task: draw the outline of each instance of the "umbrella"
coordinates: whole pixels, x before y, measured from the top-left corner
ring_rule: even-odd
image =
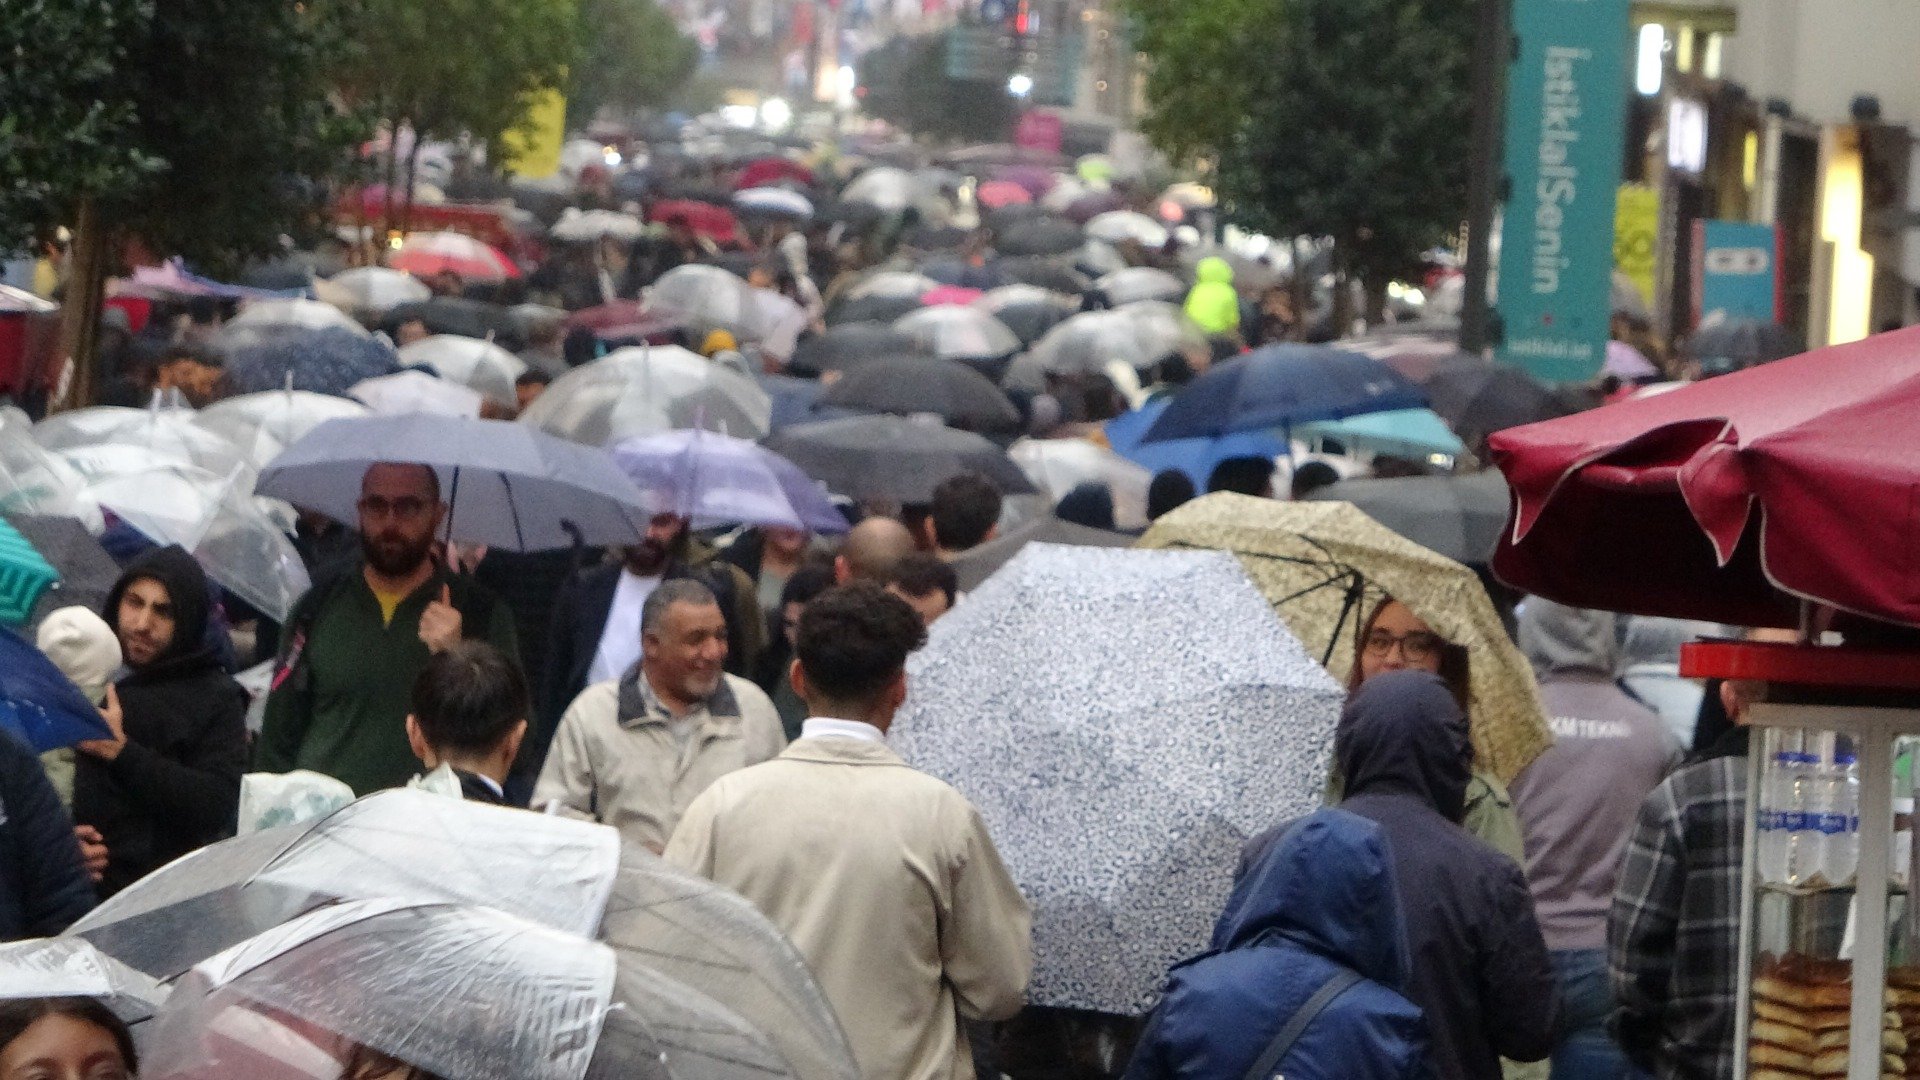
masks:
[[[993,170],[995,180],[1011,183],[1020,186],[1032,199],[1038,199],[1050,192],[1063,177],[1052,169],[1036,164],[1011,164],[998,167]]]
[[[1319,438],[1336,440],[1349,447],[1355,447],[1422,460],[1435,456],[1457,458],[1466,452],[1465,446],[1440,417],[1428,409],[1400,409],[1354,416],[1339,420],[1310,422],[1294,428],[1292,433],[1307,440]]]
[[[497,282],[520,277],[520,269],[505,254],[484,242],[461,233],[440,231],[411,234],[391,255],[388,262],[391,267],[424,278],[450,272],[472,281]]]
[[[989,290],[973,302],[975,307],[993,316],[1012,331],[1023,347],[1032,344],[1054,326],[1078,311],[1077,301],[1046,289],[1031,285],[1015,284]]]
[[[356,522],[362,478],[371,466],[381,463],[418,463],[435,469],[447,510],[446,539],[522,552],[564,548],[579,544],[620,544],[642,533],[654,508],[603,452],[553,437],[525,424],[419,414],[334,420],[317,427],[261,471],[258,491],[346,522]]]
[[[833,383],[819,401],[823,405],[863,411],[908,415],[922,413],[937,415],[948,424],[967,431],[1010,432],[1020,429],[1021,414],[990,379],[958,361],[936,358],[884,359],[864,366]]]
[[[223,476],[188,465],[159,463],[93,479],[80,489],[80,496],[111,512],[156,544],[177,544],[189,551],[216,583],[277,623],[284,623],[296,600],[310,588],[306,567],[282,527],[251,495],[250,469]]]
[[[1420,389],[1377,360],[1328,347],[1289,344],[1269,346],[1209,369],[1176,394],[1171,404],[1144,437],[1144,441],[1215,436],[1234,431],[1283,428],[1310,421],[1336,419],[1367,413],[1426,406],[1426,398]]]
[[[392,373],[398,366],[393,349],[381,340],[335,327],[287,335],[239,350],[227,366],[227,377],[237,394],[289,389],[344,396],[349,388],[362,380]]]
[[[798,951],[752,904],[726,889],[677,868],[641,849],[625,846],[599,937],[617,951],[728,1006],[771,1040],[795,1076],[815,1080],[855,1080],[859,1074],[837,1019]]]
[[[96,612],[102,609],[105,599],[120,576],[120,568],[79,519],[73,517],[18,513],[8,510],[3,519],[54,567],[59,577],[41,593],[27,620],[25,630],[34,631],[48,614],[62,607],[80,606]]]
[[[473,1080],[583,1080],[611,1002],[616,968],[613,952],[604,945],[489,908],[380,899],[351,901],[301,916],[212,957],[180,979],[144,1037],[142,1073],[157,1078],[244,1076],[258,1080],[310,1080],[321,1071],[299,1059],[326,1061],[323,1075],[336,1075],[356,1046],[365,1046],[435,1075]],[[304,1044],[306,1054],[288,1053],[288,1044]]]
[[[1129,263],[1111,243],[1089,237],[1084,244],[1073,253],[1076,268],[1089,275],[1096,277],[1126,269]]]
[[[431,300],[431,290],[420,280],[404,272],[384,267],[359,267],[346,270],[315,285],[322,299],[343,304],[348,308],[373,312],[384,312],[405,303]]]
[[[1139,542],[1143,548],[1215,548],[1233,552],[1281,618],[1338,679],[1348,677],[1355,654],[1354,639],[1373,607],[1388,596],[1402,602],[1447,641],[1468,650],[1470,657],[1470,725],[1477,763],[1506,783],[1552,743],[1530,667],[1511,639],[1474,571],[1403,538],[1347,503],[1286,502],[1218,492],[1185,504],[1158,519]]]
[[[1089,191],[1066,203],[1063,212],[1069,219],[1086,224],[1103,215],[1123,211],[1126,204],[1125,198],[1112,191]],[[1145,215],[1131,215],[1136,218]]]
[[[10,525],[0,522],[0,623],[18,625],[27,621],[42,595],[59,577],[58,571],[30,542]]]
[[[1063,255],[1076,251],[1083,244],[1085,235],[1080,225],[1064,218],[1051,216],[1037,216],[1019,224],[1017,228],[1009,230],[996,230],[995,247],[1000,254],[1011,256],[1040,256]]]
[[[1489,363],[1462,353],[1441,360],[1423,386],[1433,411],[1442,417],[1468,447],[1478,449],[1493,432],[1568,414],[1571,410],[1563,398],[1522,370]]]
[[[1200,438],[1142,442],[1142,437],[1166,410],[1172,399],[1160,398],[1107,422],[1103,430],[1110,444],[1117,453],[1154,473],[1175,468],[1187,474],[1198,490],[1204,490],[1214,468],[1228,458],[1253,457],[1271,460],[1290,455],[1291,447],[1288,441],[1273,431],[1236,432],[1215,438]]]
[[[517,348],[525,337],[524,328],[512,309],[475,299],[440,296],[423,302],[400,305],[387,313],[388,324],[395,324],[415,319],[421,321],[431,333],[488,339],[509,348]]]
[[[248,833],[212,844],[163,867],[106,900],[68,931],[130,966],[168,981],[214,954],[302,914],[339,901],[377,898],[481,904],[573,933],[591,934],[602,919],[619,860],[619,837],[611,827],[453,799],[408,787],[371,794],[323,817]]]
[[[874,297],[896,298],[903,297],[920,297],[939,286],[940,282],[926,275],[913,272],[883,270],[868,274],[852,283],[845,295],[847,299],[860,299]]]
[[[878,360],[931,355],[914,337],[892,327],[872,322],[853,322],[829,327],[823,332],[800,342],[788,364],[788,369],[797,373],[818,375],[827,371],[851,371]]]
[[[0,731],[7,732],[37,753],[68,747],[80,741],[112,738],[112,734],[99,712],[82,692],[33,644],[6,627],[0,625]],[[0,981],[5,979],[5,966],[0,963]]]
[[[240,446],[194,422],[195,412],[186,408],[131,408],[102,406],[57,413],[33,426],[33,438],[48,450],[61,453],[88,479],[113,469],[89,467],[94,458],[104,464],[117,447],[137,448],[141,455],[139,463],[174,462],[197,466],[223,477],[239,466],[251,474],[252,468]]]
[[[1457,329],[1442,330],[1436,327],[1429,330],[1390,329],[1371,336],[1339,341],[1338,347],[1369,356],[1388,365],[1410,380],[1425,386],[1444,363],[1459,355],[1469,363],[1485,366],[1485,362],[1462,353],[1457,346]]]
[[[506,407],[518,407],[514,381],[527,370],[527,364],[512,353],[488,341],[450,335],[434,335],[405,346],[398,351],[398,360],[406,367],[427,367],[442,378],[476,391],[486,398]]]
[[[952,476],[969,471],[981,473],[1005,494],[1025,494],[1035,489],[1000,448],[978,435],[949,428],[927,417],[863,416],[793,426],[768,437],[766,447],[794,462],[833,492],[854,500],[887,499],[906,504],[930,503],[935,486]]]
[[[696,264],[688,264],[673,268],[659,278],[648,290],[647,303],[677,315],[697,330],[699,338],[714,329],[726,330],[740,341],[760,341],[768,330],[762,306],[752,287],[741,278],[718,267]]]
[[[1094,282],[1093,289],[1105,297],[1110,305],[1118,307],[1142,301],[1154,300],[1178,303],[1182,301],[1188,291],[1186,285],[1180,279],[1165,271],[1150,267],[1130,267],[1102,276]]]
[[[246,394],[218,401],[192,416],[193,423],[225,438],[239,448],[246,461],[257,470],[308,431],[329,419],[367,415],[368,408],[355,400],[301,390],[280,390]]]
[[[167,987],[106,955],[81,938],[57,937],[0,944],[0,1000],[51,997],[87,997],[107,1005],[123,1022],[136,1025],[152,1017],[168,997]]]
[[[771,400],[751,379],[676,346],[622,348],[562,375],[520,415],[521,422],[558,436],[594,446],[605,446],[621,439],[679,428],[700,427],[748,438],[762,438],[771,427]]]
[[[359,323],[335,306],[318,300],[298,299],[266,299],[247,302],[237,315],[223,326],[218,335],[223,348],[232,352],[305,331],[336,330],[365,338],[369,334]]]
[[[1559,602],[1637,614],[1708,620],[1746,626],[1797,626],[1801,609],[1809,602],[1895,623],[1920,626],[1920,610],[1901,554],[1911,546],[1910,505],[1917,463],[1909,430],[1920,380],[1920,329],[1907,329],[1818,350],[1585,413],[1499,433],[1491,438],[1492,455],[1514,489],[1514,511],[1493,566],[1504,581]]]
[[[922,295],[921,301],[926,307],[955,306],[963,306],[971,304],[983,295],[983,290],[966,286],[951,284],[943,284]]]
[[[1806,351],[1805,343],[1786,328],[1771,321],[1747,318],[1736,318],[1703,325],[1686,339],[1684,354],[1699,364],[1703,375],[1716,376],[1796,355]]]
[[[590,242],[608,238],[627,242],[638,240],[645,232],[645,224],[632,215],[600,209],[582,211],[576,207],[568,207],[550,229],[549,234],[553,239],[569,242]]]
[[[998,360],[1009,356],[1021,348],[1020,338],[991,314],[973,307],[943,305],[921,309],[903,316],[894,323],[894,328],[914,339],[923,348],[944,359],[973,362]]]
[[[901,242],[904,247],[923,252],[945,251],[956,252],[963,248],[971,235],[970,230],[951,225],[934,225],[920,224],[908,231]]]
[[[825,321],[829,328],[847,323],[866,322],[890,323],[905,315],[921,308],[920,293],[912,296],[886,296],[844,297],[836,300],[826,312]]]
[[[648,211],[647,220],[654,223],[682,223],[697,236],[723,246],[736,244],[739,240],[738,223],[732,212],[725,206],[689,199],[668,199],[654,204]],[[727,195],[716,195],[722,205],[730,200]]]
[[[0,407],[0,511],[9,514],[37,514],[78,519],[97,532],[103,525],[97,508],[75,497],[74,492],[83,484],[83,478],[75,468],[61,457],[46,450],[34,439],[31,423],[23,412],[10,407]]]
[[[905,170],[889,166],[880,166],[865,171],[848,184],[840,195],[843,202],[864,203],[889,213],[901,211],[933,194],[927,186]]]
[[[743,189],[734,195],[733,202],[737,211],[744,214],[806,222],[813,216],[814,208],[812,202],[803,195],[790,189],[773,187]]]
[[[981,215],[981,223],[999,237],[1016,233],[1034,222],[1061,220],[1058,215],[1037,204],[1017,203],[986,209]]]
[[[689,519],[695,529],[738,524],[784,527],[831,534],[848,531],[846,519],[832,505],[821,486],[792,463],[750,441],[701,430],[681,430],[627,439],[613,446],[614,461],[655,504]]]
[[[1166,358],[1189,349],[1204,349],[1204,337],[1171,305],[1144,302],[1124,308],[1080,313],[1065,320],[1043,335],[1020,361],[1016,361],[1009,382],[1017,380],[1032,390],[1043,389],[1045,374],[1062,375],[1104,373],[1108,364],[1117,361],[1145,374]]]
[[[956,167],[997,167],[995,172],[1002,171],[1008,166],[1024,166],[1045,170],[1066,165],[1070,161],[1059,153],[1038,148],[1020,146],[1003,142],[969,146],[947,153],[943,159]]]
[[[1091,289],[1091,279],[1076,269],[1056,258],[1043,256],[1015,256],[1000,258],[991,264],[997,275],[1013,284],[1033,286],[1053,292],[1071,300],[1077,308],[1079,296]]]
[[[1146,511],[1147,490],[1153,473],[1111,450],[1082,439],[1028,439],[1014,443],[1008,454],[1028,477],[1056,503],[1083,482],[1105,484],[1113,497],[1115,522],[1118,528],[1131,530],[1144,529],[1148,523]]]
[[[398,416],[416,414],[476,418],[480,416],[485,399],[479,392],[453,381],[442,378],[424,369],[411,369],[357,383],[348,392],[353,401],[365,407],[364,415]]]
[[[1642,320],[1651,319],[1650,311],[1647,300],[1640,288],[1630,277],[1618,270],[1614,270],[1611,277],[1610,290],[1611,312]]]
[[[1168,232],[1163,224],[1144,214],[1122,210],[1110,210],[1096,215],[1086,222],[1085,231],[1088,237],[1114,244],[1132,241],[1149,248],[1159,248],[1167,242]]]
[[[770,431],[778,431],[787,427],[819,420],[856,415],[839,409],[819,408],[818,403],[826,388],[818,379],[784,375],[755,374],[754,381],[771,399]]]
[[[1033,202],[1033,195],[1023,186],[1008,180],[993,180],[980,184],[976,192],[976,199],[980,206],[993,209],[1011,205],[1025,205]]]
[[[1153,1005],[1169,965],[1203,950],[1228,892],[1242,842],[1266,827],[1319,806],[1343,693],[1278,621],[1234,561],[1220,554],[1123,551],[1031,544],[932,628],[930,644],[908,662],[914,692],[890,729],[889,742],[911,764],[953,785],[976,806],[1034,913],[1034,971],[1027,998],[1033,1004],[1137,1015]]]
[[[1307,500],[1349,503],[1406,539],[1458,563],[1482,567],[1490,562],[1506,522],[1510,496],[1506,482],[1496,469],[1451,475],[1345,480],[1313,491]]]
[[[799,163],[783,157],[769,157],[754,160],[744,165],[735,177],[735,188],[742,190],[769,186],[785,182],[811,187],[814,183],[814,175],[812,171]]]
[[[956,574],[960,591],[971,593],[1030,544],[1038,543],[1096,548],[1123,548],[1131,546],[1134,538],[1122,533],[1091,528],[1061,520],[1049,513],[955,556],[950,563]]]

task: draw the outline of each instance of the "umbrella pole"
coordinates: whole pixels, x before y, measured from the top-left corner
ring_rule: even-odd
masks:
[[[454,513],[457,502],[458,487],[460,478],[460,466],[454,466],[450,492],[447,501],[447,514],[443,542],[451,551],[451,536],[454,519]]]
[[[517,503],[512,495],[510,478],[503,472],[501,476],[501,482],[515,530],[516,536],[517,550],[525,552],[527,548],[520,518],[518,514]]]
[[[1334,631],[1328,642],[1326,651],[1321,663],[1324,668],[1329,662],[1338,641],[1339,630],[1350,612],[1355,612],[1358,619],[1357,610],[1364,591],[1364,580],[1356,571],[1352,576],[1345,592],[1342,608],[1333,625]]]

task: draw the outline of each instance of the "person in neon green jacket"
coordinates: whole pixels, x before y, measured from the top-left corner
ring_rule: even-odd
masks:
[[[1225,259],[1209,255],[1196,265],[1196,283],[1187,295],[1184,305],[1185,314],[1209,336],[1237,333],[1240,322],[1239,299],[1233,285],[1234,272]]]

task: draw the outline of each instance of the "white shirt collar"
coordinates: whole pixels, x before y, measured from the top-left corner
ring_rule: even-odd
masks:
[[[497,797],[504,798],[504,789],[500,783],[487,775],[473,771],[469,775],[489,789]]]
[[[823,717],[814,717],[804,720],[800,738],[823,737],[849,738],[884,744],[886,740],[885,734],[878,728],[865,722]]]

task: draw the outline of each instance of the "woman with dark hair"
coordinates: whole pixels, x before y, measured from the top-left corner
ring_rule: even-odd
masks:
[[[0,1078],[43,1080],[129,1080],[137,1074],[137,1055],[127,1026],[106,1006],[89,997],[50,997],[0,1001]]]
[[[438,1076],[366,1046],[355,1044],[344,1065],[339,1080],[442,1080]]]
[[[1350,693],[1373,677],[1390,671],[1419,670],[1438,674],[1462,709],[1472,714],[1469,651],[1443,638],[1404,604],[1388,596],[1374,607],[1355,642],[1355,654],[1347,685]],[[1525,868],[1524,845],[1512,798],[1500,781],[1483,769],[1475,767],[1466,794],[1466,808],[1460,825]]]

